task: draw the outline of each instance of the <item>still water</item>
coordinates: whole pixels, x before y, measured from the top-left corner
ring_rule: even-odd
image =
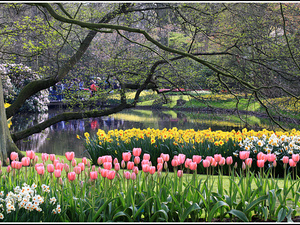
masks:
[[[236,115],[216,114],[212,114],[196,112],[177,112],[170,110],[166,111],[160,110],[143,110],[131,109],[109,116],[98,118],[93,118],[80,120],[64,121],[58,123],[46,129],[42,133],[31,135],[30,137],[17,142],[19,149],[23,151],[28,150],[33,150],[36,152],[42,152],[62,155],[66,152],[70,151],[74,151],[76,157],[80,157],[85,156],[83,141],[76,138],[77,134],[83,137],[85,132],[88,132],[92,135],[96,133],[98,129],[102,129],[106,131],[113,129],[127,129],[136,128],[145,129],[150,128],[159,129],[176,127],[179,129],[191,129],[198,130],[207,129],[229,131],[234,130],[241,130],[245,125]],[[59,112],[56,110],[51,110],[46,114],[34,114],[26,115],[24,114],[13,117],[11,130],[15,132],[31,126],[48,118],[52,117]],[[258,128],[273,129],[267,125],[270,121],[252,116],[248,116],[247,118],[250,125],[254,125]]]

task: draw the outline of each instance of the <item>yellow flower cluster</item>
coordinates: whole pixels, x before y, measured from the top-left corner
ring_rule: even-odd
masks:
[[[269,102],[274,105],[275,105],[283,110],[286,110],[292,112],[299,112],[300,108],[300,103],[296,98],[284,97],[279,97],[281,98],[276,98],[268,99],[268,102]],[[266,104],[268,103],[265,101],[263,102]]]
[[[259,139],[263,138],[268,138],[275,134],[277,137],[286,136],[300,136],[300,132],[294,129],[289,132],[280,132],[269,131],[265,129],[260,131],[248,130],[246,128],[241,131],[220,131],[222,130],[212,131],[211,129],[201,130],[188,129],[184,130],[178,129],[175,126],[171,129],[167,129],[165,128],[161,130],[157,129],[150,128],[144,129],[135,128],[124,130],[119,130],[117,129],[108,131],[107,133],[103,130],[99,129],[97,133],[97,137],[100,144],[106,142],[117,142],[121,141],[125,143],[129,143],[133,140],[137,140],[149,138],[152,145],[158,140],[172,140],[174,145],[178,145],[184,143],[203,143],[203,141],[208,141],[212,143],[216,146],[222,146],[231,139],[232,141],[237,142],[241,142],[247,138],[253,139],[255,136]],[[90,142],[89,137],[90,137],[89,133],[85,133],[86,141]]]

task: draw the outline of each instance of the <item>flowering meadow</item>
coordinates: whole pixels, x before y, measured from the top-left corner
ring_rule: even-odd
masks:
[[[145,130],[135,129],[122,131],[116,130],[106,133],[100,129],[94,138],[86,132],[84,141],[90,158],[75,159],[75,152],[65,152],[65,160],[53,154],[41,153],[41,159],[31,150],[26,151],[26,156],[20,159],[18,153],[12,152],[7,160],[8,167],[0,167],[0,220],[6,222],[163,222],[195,222],[228,221],[238,222],[261,221],[293,221],[299,214],[300,185],[297,172],[297,164],[299,160],[298,146],[299,142],[298,136],[299,132],[295,130],[288,132],[274,133],[265,130],[258,132],[244,130],[240,132],[202,131],[187,130],[183,131],[174,128],[169,130]],[[101,156],[92,155],[97,143],[99,149]],[[279,167],[282,171],[282,178],[274,169]],[[114,154],[108,154],[104,151],[109,151]],[[131,149],[130,144],[136,145]],[[210,143],[209,148],[205,144]]]

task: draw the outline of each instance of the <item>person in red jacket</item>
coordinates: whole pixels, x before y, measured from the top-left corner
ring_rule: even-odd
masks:
[[[97,92],[98,86],[94,84],[96,83],[93,81],[92,80],[90,87],[91,93],[91,97],[93,97],[95,92]]]

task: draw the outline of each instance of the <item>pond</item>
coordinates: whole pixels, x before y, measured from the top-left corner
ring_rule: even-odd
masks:
[[[69,122],[62,121],[46,129],[41,133],[32,135],[28,138],[18,141],[17,145],[21,151],[30,150],[37,152],[42,152],[62,155],[66,152],[71,151],[75,151],[75,156],[80,157],[84,156],[84,151],[83,140],[76,139],[76,135],[83,137],[85,132],[88,132],[92,135],[96,133],[98,129],[102,129],[106,131],[113,129],[127,129],[136,128],[145,129],[150,128],[159,129],[176,127],[179,129],[188,129],[201,130],[210,128],[214,130],[230,131],[234,129],[239,130],[243,129],[245,124],[235,115],[192,112],[182,111],[178,112],[170,110],[152,110],[130,109],[106,117],[77,120],[67,121]],[[15,132],[31,126],[55,115],[60,111],[52,109],[46,114],[29,114],[31,115],[21,114],[12,118],[12,123],[11,130]],[[264,119],[252,116],[247,116],[250,125],[256,126],[255,130],[262,129],[275,129],[267,124],[271,123],[268,119]],[[290,128],[294,128],[292,123]]]

